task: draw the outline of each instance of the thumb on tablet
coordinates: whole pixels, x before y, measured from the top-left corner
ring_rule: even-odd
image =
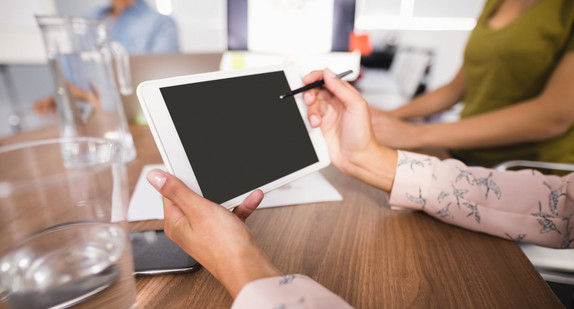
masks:
[[[249,194],[248,196],[242,203],[233,209],[233,213],[240,219],[244,222],[254,210],[258,207],[262,200],[264,196],[263,192],[258,189]]]

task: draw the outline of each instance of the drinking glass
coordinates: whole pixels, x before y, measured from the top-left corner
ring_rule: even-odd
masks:
[[[127,212],[129,194],[125,166],[122,160],[122,146],[117,142],[100,138],[79,137],[41,140],[0,146],[0,297],[4,306],[8,308],[66,308],[72,306],[83,308],[136,308],[136,294]]]

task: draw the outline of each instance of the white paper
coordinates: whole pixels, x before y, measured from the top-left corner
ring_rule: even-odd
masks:
[[[248,50],[259,52],[292,53],[324,53],[330,51],[332,46],[334,0],[248,0],[248,28],[247,32],[248,42]]]
[[[333,201],[339,201],[343,198],[337,191],[319,172],[315,172],[285,185],[266,194],[259,208],[273,207],[300,204]],[[146,174],[151,170],[155,168],[166,170],[164,164],[157,164],[153,165],[147,165],[143,167],[135,189],[131,198],[128,213],[128,221],[138,221],[158,219],[163,219],[163,203],[161,195],[150,185],[146,178]]]
[[[165,171],[166,169],[163,164],[156,164],[154,165],[145,165],[143,168],[130,201],[128,212],[128,221],[137,221],[157,219],[163,219],[163,204],[162,197],[149,183],[146,178],[147,173],[151,170],[157,168]]]
[[[342,197],[334,187],[318,172],[314,172],[267,193],[258,208],[283,206],[297,204],[313,203],[331,201],[341,201]]]

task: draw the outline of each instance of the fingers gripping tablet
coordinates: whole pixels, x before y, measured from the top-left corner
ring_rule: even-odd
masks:
[[[194,191],[211,200],[227,207],[235,207],[252,191],[258,188],[266,192],[329,165],[329,157],[321,131],[317,128],[311,128],[306,117],[306,107],[302,100],[301,95],[280,99],[281,95],[302,85],[300,78],[289,67],[272,67],[199,74],[145,82],[139,85],[137,92],[139,100],[163,160],[168,170],[181,179]]]

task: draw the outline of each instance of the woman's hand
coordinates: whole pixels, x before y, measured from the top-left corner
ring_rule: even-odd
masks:
[[[336,77],[334,73],[327,69],[323,71],[315,71],[304,77],[303,82],[307,84],[323,79],[325,83],[324,87],[312,89],[304,93],[303,97],[308,107],[308,117],[312,127],[320,127],[327,143],[331,161],[339,169],[345,173],[374,186],[387,191],[391,189],[396,167],[397,155],[396,151],[379,146],[376,140],[371,123],[368,104],[354,87]]]
[[[221,282],[233,297],[237,295],[244,285],[251,281],[262,278],[283,275],[272,264],[252,235],[244,222],[247,218],[257,207],[263,198],[262,190],[255,190],[238,206],[231,212],[220,205],[212,202],[200,196],[187,187],[183,182],[176,177],[161,170],[155,169],[146,174],[148,181],[163,195],[164,215],[164,229],[167,236],[195,259]]]
[[[303,97],[308,107],[308,116],[312,127],[320,127],[327,142],[332,163],[338,168],[344,171],[352,170],[355,160],[359,160],[362,154],[369,149],[376,148],[377,144],[369,121],[370,117],[367,103],[355,88],[335,76],[333,72],[327,69],[323,71],[315,71],[304,77],[303,81],[307,84],[324,79],[326,89],[322,87],[312,89],[304,93]]]

